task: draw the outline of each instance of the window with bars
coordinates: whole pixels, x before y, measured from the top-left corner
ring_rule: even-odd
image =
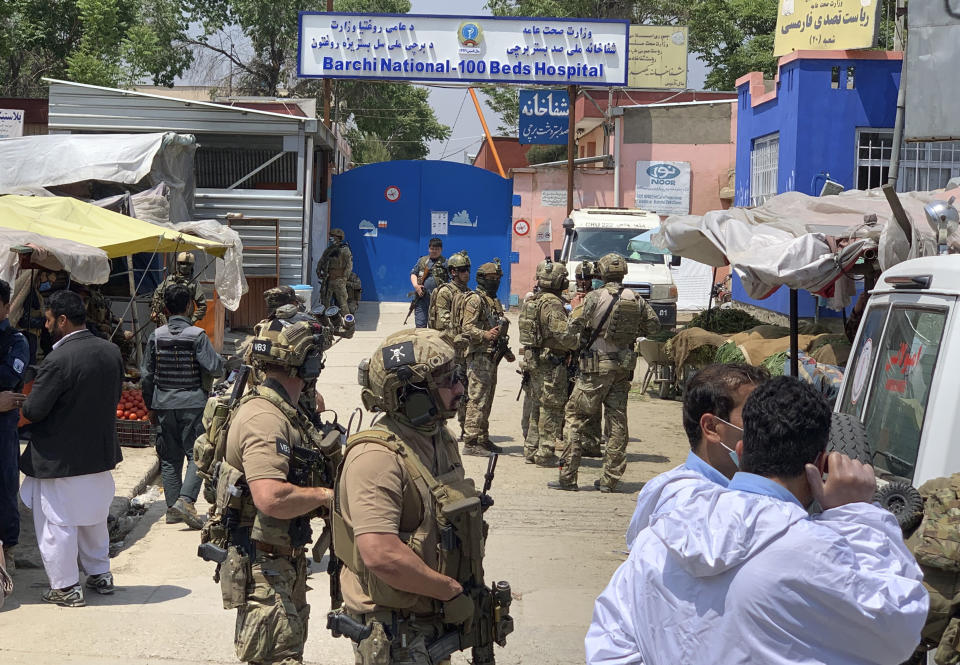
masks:
[[[754,139],[751,147],[750,160],[750,205],[755,206],[759,205],[769,198],[777,194],[778,165],[779,155],[779,132]]]
[[[952,177],[960,176],[960,141],[902,143],[897,186],[897,191],[925,191],[944,187]],[[893,141],[893,129],[865,129],[857,130],[857,155],[855,188],[863,190],[878,187],[887,182]]]

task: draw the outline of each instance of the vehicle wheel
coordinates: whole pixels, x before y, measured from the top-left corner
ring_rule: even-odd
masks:
[[[874,499],[885,509],[891,512],[897,519],[902,531],[907,532],[919,525],[923,515],[923,500],[919,491],[907,483],[903,482],[892,482],[877,491]]]
[[[836,451],[865,464],[872,464],[872,456],[867,435],[864,426],[854,415],[833,412],[827,448],[827,452]]]

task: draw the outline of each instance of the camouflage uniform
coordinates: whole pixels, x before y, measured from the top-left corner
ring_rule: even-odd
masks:
[[[454,303],[457,298],[469,293],[468,286],[458,283],[454,277],[450,277],[449,281],[445,281],[430,294],[430,304],[428,316],[428,327],[441,332],[443,339],[453,346],[457,335],[459,331],[457,323],[454,319]],[[456,268],[460,266],[471,267],[466,252],[462,252],[453,255],[447,264],[448,268]],[[462,399],[458,411],[458,419],[463,435],[466,413],[466,399]],[[457,364],[466,372],[466,362],[463,354],[457,352]]]
[[[463,440],[465,454],[483,454],[479,449],[497,452],[501,450],[489,441],[489,418],[497,383],[497,367],[499,360],[494,361],[496,341],[486,341],[483,334],[497,326],[504,313],[501,303],[485,289],[479,288],[473,291],[460,295],[454,307],[463,312],[459,327],[461,343],[466,347],[465,354],[468,388]],[[493,273],[494,264],[486,263],[477,270],[478,284],[485,269]],[[495,281],[499,283],[500,268],[497,264]],[[496,287],[491,287],[492,292],[496,294]]]
[[[632,291],[623,287],[620,281],[626,273],[626,262],[621,255],[608,254],[599,261],[605,283],[603,287],[587,294],[581,315],[571,320],[570,331],[584,337],[584,343],[599,329],[591,346],[582,353],[580,360],[580,373],[565,409],[564,445],[559,481],[549,486],[560,489],[573,489],[577,487],[577,476],[582,454],[583,432],[591,418],[596,419],[604,407],[610,421],[610,434],[605,451],[602,476],[594,484],[602,491],[612,491],[620,481],[626,466],[626,448],[628,437],[626,406],[637,355],[633,348],[637,337],[650,334],[659,328],[659,322],[650,306]],[[620,304],[611,309],[611,314],[600,328],[600,323],[611,304],[619,298]]]
[[[98,286],[92,285],[86,287],[88,291],[86,298],[86,311],[88,328],[92,327],[91,331],[103,338],[108,339],[118,346],[125,364],[129,362],[133,353],[132,339],[127,337],[122,327],[120,319],[114,315],[109,305]]]
[[[957,523],[960,518],[960,473],[946,478],[939,478],[928,481],[918,489],[924,498],[924,515],[921,524],[907,540],[906,544],[923,570],[923,584],[929,593],[930,605],[927,620],[921,634],[922,638],[918,651],[936,650],[933,661],[939,665],[955,665],[960,663],[960,535],[957,530]]]
[[[194,310],[190,316],[191,323],[195,324],[205,317],[207,309],[206,300],[201,285],[191,279],[178,274],[168,275],[154,291],[151,303],[151,318],[158,327],[167,324],[167,318],[164,312],[164,293],[168,285],[175,283],[184,285],[191,291],[191,298],[194,304]]]
[[[525,301],[520,314],[520,341],[524,348],[525,363],[530,373],[528,389],[531,400],[531,417],[524,445],[524,457],[527,462],[552,465],[556,460],[555,449],[557,442],[561,441],[563,422],[563,410],[567,395],[567,354],[577,347],[578,337],[568,331],[567,315],[562,298],[558,294],[568,282],[564,264],[544,261],[537,268],[538,285],[544,290]]]
[[[324,251],[316,266],[316,272],[319,280],[323,283],[321,298],[324,308],[335,305],[345,312],[349,312],[350,308],[347,290],[347,282],[351,275],[353,267],[352,252],[348,244],[344,242],[344,232],[340,229],[332,229],[330,233],[331,241],[329,245]]]
[[[601,425],[605,423],[607,432],[609,432],[609,418],[604,420],[600,412],[594,417],[589,417],[581,431],[581,457],[602,458],[603,454],[601,446]],[[571,317],[580,317],[582,313],[583,301],[592,288],[584,292],[578,292],[570,301],[572,309]],[[569,386],[567,391],[568,397],[572,392],[576,378],[571,373]],[[582,263],[590,263],[586,261]]]

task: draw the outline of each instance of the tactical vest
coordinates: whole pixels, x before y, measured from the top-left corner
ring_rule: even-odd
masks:
[[[538,293],[525,300],[520,312],[518,324],[520,345],[527,349],[542,348],[544,339],[540,322],[540,312],[543,302],[543,293]]]
[[[435,330],[441,331],[439,324],[439,301],[444,297],[445,291],[454,287],[450,281],[442,284],[430,294],[430,305],[428,313],[428,327]],[[452,293],[450,297],[450,303],[456,297]]]
[[[472,479],[435,478],[415,454],[395,433],[378,427],[355,434],[348,440],[345,457],[353,446],[369,443],[380,445],[397,455],[418,492],[421,500],[421,522],[413,531],[398,534],[400,538],[418,557],[423,558],[424,544],[434,521],[438,532],[438,572],[461,582],[483,578],[482,563],[484,553],[485,531],[480,500]],[[356,545],[356,539],[352,528],[348,526],[343,516],[340,501],[340,486],[342,462],[336,485],[332,521],[332,533],[334,550],[345,566],[357,576],[364,592],[375,604],[390,608],[405,609],[413,607],[423,596],[390,587],[366,567]]]
[[[642,310],[635,294],[628,289],[624,289],[614,305],[602,334],[603,339],[621,348],[632,348],[638,336],[642,322]]]
[[[309,540],[309,517],[304,516],[291,519],[274,518],[258,510],[246,485],[243,472],[229,464],[225,459],[227,437],[232,419],[242,405],[254,399],[264,399],[279,409],[287,420],[299,431],[303,445],[319,450],[339,464],[339,437],[323,438],[306,417],[273,391],[262,386],[253,389],[238,400],[225,414],[222,400],[218,403],[213,397],[208,403],[203,416],[206,423],[208,411],[213,411],[207,429],[197,440],[193,448],[199,476],[215,482],[215,517],[211,525],[213,529],[229,520],[231,531],[235,533],[237,529],[250,529],[248,538],[282,547],[303,547]],[[293,472],[293,459],[289,465]]]
[[[196,341],[202,331],[200,327],[190,326],[175,335],[167,324],[157,329],[155,333],[156,355],[155,380],[157,389],[166,390],[183,390],[187,391],[200,390],[202,386],[201,368],[197,360],[195,351]]]

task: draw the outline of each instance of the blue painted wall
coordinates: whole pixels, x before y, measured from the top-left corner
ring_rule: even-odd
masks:
[[[854,186],[856,132],[858,128],[891,129],[894,123],[901,65],[899,60],[811,59],[796,59],[781,66],[776,98],[752,108],[749,83],[738,86],[738,103],[735,206],[748,206],[750,202],[750,150],[754,139],[779,131],[778,193],[796,191],[814,195],[819,193],[822,178],[813,186],[814,178],[824,171],[849,190]],[[839,88],[831,88],[832,67],[840,67]],[[854,67],[854,89],[847,90],[847,67]]]
[[[741,281],[735,272],[732,275],[732,299],[737,302],[748,304],[789,316],[789,289],[783,285],[767,298],[760,300],[751,298],[747,296]],[[818,300],[811,292],[800,290],[798,296],[798,313],[800,318],[815,318]],[[844,315],[840,312],[822,305],[819,314],[821,318],[839,318]],[[845,310],[847,317],[851,314],[855,300]],[[862,282],[858,282],[857,287],[857,293],[862,292]]]
[[[363,299],[370,301],[409,301],[410,272],[419,257],[426,254],[431,231],[431,211],[448,212],[448,234],[439,236],[444,240],[444,255],[448,257],[460,249],[467,249],[474,271],[481,264],[499,256],[504,274],[498,296],[503,303],[509,302],[512,207],[512,182],[486,170],[467,165],[440,161],[394,161],[368,165],[334,176],[331,198],[331,226],[343,229],[354,255],[354,270],[363,282]],[[400,197],[390,202],[385,195],[387,187],[399,188]],[[458,214],[470,220],[471,226],[451,224]]]

